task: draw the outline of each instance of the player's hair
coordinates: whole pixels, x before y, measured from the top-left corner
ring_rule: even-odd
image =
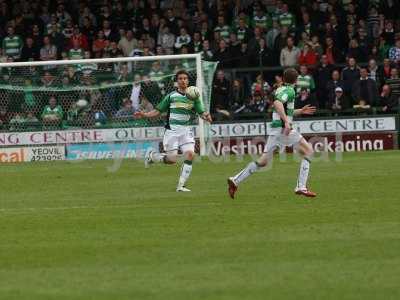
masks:
[[[289,84],[293,84],[297,81],[298,73],[296,69],[292,68],[289,68],[285,70],[283,74],[283,78],[284,82]]]
[[[191,78],[189,77],[189,73],[185,70],[181,70],[177,71],[177,72],[175,76],[175,81],[177,81],[179,76],[180,75],[184,74],[185,75],[189,78],[187,79]]]

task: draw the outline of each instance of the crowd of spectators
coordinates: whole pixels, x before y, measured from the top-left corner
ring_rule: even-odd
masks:
[[[272,91],[281,84],[282,69],[291,66],[298,66],[297,106],[308,104],[339,113],[352,109],[365,111],[378,106],[382,112],[395,112],[398,108],[400,92],[399,68],[400,64],[400,2],[395,0],[316,0],[312,1],[280,0],[199,0],[195,1],[173,0],[126,0],[76,1],[0,0],[0,61],[46,61],[58,59],[106,58],[129,56],[144,56],[170,54],[201,53],[204,60],[220,61],[213,84],[212,111],[223,119],[264,112],[270,107]],[[115,118],[124,118],[141,105],[148,108],[155,104],[147,97],[135,97],[135,82],[151,90],[158,89],[161,97],[165,83],[160,80],[155,88],[151,78],[162,78],[166,67],[156,62],[150,69],[141,70],[139,65],[103,66],[105,70],[97,70],[98,65],[84,65],[62,69],[51,66],[42,70],[30,70],[30,76],[24,78],[23,84],[47,87],[70,85],[74,83],[94,85],[92,73],[102,71],[106,81],[131,82],[129,93],[119,95],[118,103],[105,103],[113,97],[103,92],[93,93],[84,97],[89,104],[83,114],[101,125],[111,115]],[[37,105],[34,93],[27,89],[19,101],[0,95],[0,124],[16,123],[25,118],[33,122],[55,123],[78,118],[75,112],[81,95],[72,103],[66,104],[60,97],[41,99],[39,109],[28,109]],[[1,68],[0,85],[8,84],[13,76],[7,68]]]

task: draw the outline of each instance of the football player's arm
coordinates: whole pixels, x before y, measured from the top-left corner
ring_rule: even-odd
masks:
[[[195,100],[194,105],[194,109],[199,116],[204,120],[211,123],[212,122],[212,118],[209,112],[206,112],[203,105],[203,104],[199,97],[198,99]]]
[[[289,134],[289,133],[291,129],[291,125],[285,111],[283,103],[279,100],[275,100],[273,104],[276,112],[277,112],[280,117],[280,118],[284,123],[284,132],[286,135]]]
[[[209,112],[205,112],[201,114],[200,117],[204,120],[210,123],[212,122],[212,118],[210,113]]]
[[[160,111],[159,111],[156,109],[153,110],[148,112],[138,111],[134,113],[134,117],[139,118],[152,118],[156,117],[160,115]]]
[[[295,109],[294,112],[294,116],[305,115],[313,115],[316,111],[316,107],[314,106],[309,105],[305,105],[303,108],[299,109]]]
[[[170,103],[170,98],[168,94],[156,107],[156,108],[148,112],[138,111],[134,113],[134,117],[137,118],[152,118],[157,117],[162,113],[167,111],[169,107]]]

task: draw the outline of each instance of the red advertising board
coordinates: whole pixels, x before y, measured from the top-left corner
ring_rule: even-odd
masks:
[[[396,133],[391,133],[377,132],[379,133],[340,134],[306,135],[304,136],[313,146],[314,152],[348,152],[371,151],[391,150],[396,148]],[[216,139],[213,142],[213,146],[210,152],[214,155],[235,154],[261,154],[263,151],[266,139],[265,137],[257,137],[249,138],[238,138]]]

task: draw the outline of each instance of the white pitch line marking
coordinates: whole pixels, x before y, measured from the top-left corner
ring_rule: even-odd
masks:
[[[128,209],[139,208],[145,208],[149,209],[154,208],[169,208],[194,207],[201,207],[213,205],[214,206],[219,204],[213,202],[209,203],[203,202],[201,205],[197,204],[186,204],[170,206],[166,205],[142,205],[132,204],[118,205],[96,206],[71,206],[49,207],[41,207],[33,208],[35,207],[27,208],[0,208],[0,213],[7,213],[20,214],[32,212],[51,211],[55,211],[89,209],[95,210],[114,209],[119,209],[124,208]]]

